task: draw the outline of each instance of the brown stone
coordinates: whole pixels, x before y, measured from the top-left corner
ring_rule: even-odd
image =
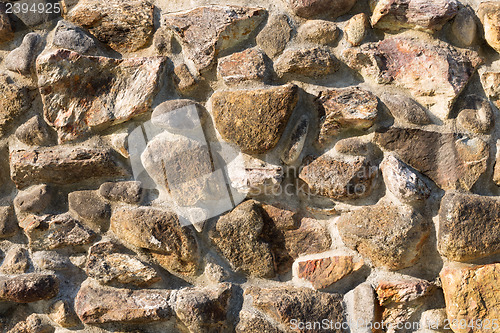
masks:
[[[500,4],[496,1],[484,1],[480,3],[477,12],[479,17],[484,27],[484,36],[488,44],[495,50],[500,53]]]
[[[15,134],[18,139],[22,142],[28,145],[37,146],[43,146],[49,143],[50,139],[45,123],[38,116],[34,116],[17,128]]]
[[[7,8],[5,4],[1,2],[0,7],[0,43],[8,42],[14,38],[14,30],[9,17],[7,13],[6,12]]]
[[[318,44],[325,45],[330,45],[335,43],[340,34],[340,30],[336,23],[324,20],[308,20],[298,28],[296,39],[302,42]]]
[[[286,141],[284,148],[280,156],[281,159],[284,163],[289,165],[292,164],[298,160],[304,148],[305,143],[308,135],[309,129],[309,125],[310,121],[308,116],[302,115],[295,125],[289,137]]]
[[[59,293],[59,280],[55,275],[47,274],[31,273],[21,275],[8,279],[0,281],[0,300],[4,300],[19,303],[29,303],[53,298]]]
[[[24,321],[19,322],[10,330],[6,333],[52,333],[56,330],[51,324],[48,319],[44,318],[43,316],[39,314],[33,313],[27,317]]]
[[[15,216],[12,206],[0,206],[0,239],[8,238],[15,235],[19,230]]]
[[[298,262],[298,277],[306,280],[310,282],[314,289],[321,289],[329,287],[334,283],[344,278],[360,269],[364,265],[363,261],[354,262],[353,256],[334,256],[325,258],[302,261]]]
[[[360,72],[364,77],[378,83],[391,83],[397,86],[408,90],[415,99],[424,106],[429,107],[431,112],[441,119],[447,119],[453,103],[469,81],[482,60],[476,52],[464,49],[458,49],[444,42],[436,40],[424,33],[418,32],[411,32],[387,38],[377,43],[366,43],[358,48],[350,48],[345,50],[342,55],[343,59],[349,67]],[[449,76],[450,71],[454,74]]]
[[[367,15],[363,13],[359,13],[361,14],[354,15],[348,22],[344,30],[346,37],[347,41],[353,46],[358,46],[361,44],[367,33],[367,30],[369,26],[369,23]]]
[[[324,16],[328,15],[332,18],[338,17],[346,13],[353,7],[357,0],[288,0],[289,6],[296,15],[302,17],[307,18],[311,18],[317,16]]]
[[[111,229],[115,235],[127,244],[135,247],[147,249],[151,251],[152,255],[157,257],[164,268],[182,274],[192,275],[197,271],[199,263],[198,245],[192,229],[186,226],[181,226],[178,217],[174,213],[150,207],[128,207],[124,206],[114,210],[111,217]]]
[[[62,327],[67,328],[73,327],[77,326],[80,322],[74,310],[70,304],[66,301],[58,300],[50,306],[50,309],[48,315],[52,320]]]
[[[239,320],[238,324],[235,329],[235,333],[260,333],[264,332],[269,333],[283,333],[285,332],[276,327],[263,315],[259,312],[253,311],[242,310],[239,315]]]
[[[498,319],[500,315],[500,263],[481,266],[465,267],[454,267],[450,266],[443,268],[440,274],[446,305],[446,310],[453,332],[460,333],[467,333],[471,331],[469,326],[464,327],[460,325],[461,322],[472,323],[482,323],[481,327],[475,326],[474,332],[491,332],[496,330]]]
[[[211,5],[213,6],[198,7],[191,10],[179,13],[173,13],[163,16],[163,25],[174,32],[175,37],[179,40],[182,46],[184,57],[193,62],[196,69],[201,72],[210,68],[219,52],[243,42],[262,21],[265,17],[266,10],[259,8],[254,8],[234,6],[227,6]]]
[[[454,18],[451,27],[451,31],[450,36],[452,41],[457,45],[461,47],[469,47],[477,43],[478,39],[478,31],[479,29],[476,22],[476,14],[470,6],[459,8],[457,15]]]
[[[344,129],[354,129],[365,130],[371,127],[375,123],[378,113],[377,109],[378,103],[377,97],[372,93],[359,87],[347,87],[349,88],[331,89],[320,92],[317,101],[320,106],[321,115],[320,126],[320,132],[318,140],[320,144],[325,144]]]
[[[395,32],[404,29],[414,29],[432,32],[441,29],[445,23],[454,17],[458,11],[458,3],[454,0],[439,0],[430,2],[423,0],[375,0],[370,3],[372,10],[371,24],[376,28],[388,31]]]
[[[69,211],[77,216],[81,222],[96,232],[105,231],[109,227],[110,207],[99,195],[97,191],[89,190],[84,190],[82,191],[76,191],[68,194],[68,203]]]
[[[289,118],[298,101],[298,87],[291,84],[281,86],[255,90],[220,91],[213,94],[211,100],[213,113],[216,126],[223,139],[229,142],[237,144],[243,152],[252,153],[263,153],[275,147],[280,139]]]
[[[89,134],[95,128],[102,129],[128,120],[136,116],[149,111],[166,61],[166,57],[116,59],[103,57],[85,56],[72,51],[60,49],[48,53],[37,58],[37,66],[38,84],[44,107],[44,117],[48,124],[57,130],[60,142],[70,141]]]
[[[172,310],[168,302],[172,291],[159,289],[139,290],[122,289],[117,288],[103,287],[85,281],[75,298],[75,311],[82,322],[86,324],[117,323],[148,323],[169,320],[172,316]]]
[[[370,161],[366,158],[361,156],[341,158],[336,158],[326,155],[322,155],[303,167],[299,175],[300,179],[305,182],[305,186],[300,189],[307,195],[319,195],[328,197],[337,200],[351,200],[365,197],[370,194],[375,184],[375,179],[378,174],[378,169],[373,167]]]
[[[480,134],[485,134],[491,131],[494,126],[494,113],[489,101],[477,95],[469,95],[462,98],[457,104],[459,110],[461,110],[457,117],[457,122],[461,127],[470,132]]]
[[[288,254],[284,256],[283,250],[276,249],[275,252],[277,253],[276,257],[285,263],[283,263],[282,271],[287,271],[287,266],[285,265],[287,256],[295,259],[302,255],[305,255],[319,253],[329,250],[332,243],[332,241],[328,232],[317,219],[305,217],[301,219],[299,228],[286,231],[283,232],[284,236],[285,248]],[[274,241],[278,244],[279,238]]]
[[[458,189],[470,190],[482,174],[486,171],[489,154],[489,145],[478,138],[470,138],[457,134],[444,134],[416,129],[389,128],[391,129],[375,133],[374,141],[386,150],[395,152],[401,160],[430,178],[440,187],[445,190]]]
[[[182,93],[188,93],[193,90],[196,86],[197,82],[196,78],[192,75],[188,68],[186,64],[182,64],[174,68],[174,73],[175,75],[174,80],[177,85],[178,90]]]
[[[258,46],[269,58],[273,59],[282,53],[291,38],[292,30],[288,16],[283,14],[281,15],[275,15],[270,17],[267,24],[257,36],[256,38],[256,42]]]
[[[265,81],[269,75],[264,59],[263,53],[260,50],[253,48],[240,52],[236,53],[220,59],[217,68],[219,74],[227,85],[237,84],[248,81],[255,81],[260,82]]]
[[[131,204],[139,204],[142,200],[143,194],[143,190],[140,181],[124,181],[122,182],[106,182],[101,185],[99,189],[99,194],[106,199],[112,201],[119,201]]]
[[[370,155],[373,151],[373,145],[371,142],[361,139],[358,137],[350,137],[348,138],[342,139],[337,142],[334,147],[335,150],[340,153],[343,154],[355,156],[366,156]]]
[[[314,48],[296,49],[286,49],[281,56],[275,61],[274,66],[276,73],[280,76],[287,74],[298,74],[309,77],[319,77],[333,73],[339,69],[339,63],[335,56],[327,49],[322,47],[312,47]]]
[[[141,0],[136,0],[128,1],[126,7],[118,0],[111,0],[104,3],[94,0],[82,0],[65,16],[65,19],[89,30],[92,35],[118,52],[132,52],[144,47],[152,35],[154,27],[154,7],[151,3]]]
[[[29,267],[29,256],[28,252],[25,248],[19,247],[11,247],[7,253],[0,268],[0,272],[7,274],[21,274],[26,272]]]
[[[29,212],[34,213],[43,213],[50,204],[52,200],[53,192],[50,187],[45,184],[41,184],[39,185],[35,185],[24,191],[19,191],[14,201],[14,205],[17,211],[23,213]]]
[[[494,181],[496,185],[500,186],[500,141],[497,141],[496,147],[497,149],[496,158],[494,168],[493,177],[493,181]]]
[[[485,91],[488,96],[493,100],[498,109],[500,106],[500,71],[494,72],[496,71],[485,71],[481,76],[481,80]]]
[[[60,147],[41,148],[26,150],[22,149],[12,150],[10,153],[10,163],[11,177],[17,187],[21,189],[32,184],[43,183],[50,183],[62,185],[86,181],[90,179],[94,179],[113,178],[126,176],[128,173],[122,166],[115,161],[114,156],[109,149],[93,148],[88,148],[76,146],[58,146]]]
[[[342,214],[337,224],[342,239],[346,246],[357,251],[365,257],[369,258],[374,266],[381,267],[391,270],[397,270],[411,266],[418,260],[425,241],[428,237],[430,232],[430,224],[427,220],[410,206],[397,206],[391,203],[379,203],[373,206],[367,206],[351,212]]]
[[[31,104],[27,89],[15,81],[7,74],[0,74],[0,94],[2,97],[0,100],[0,137],[4,135],[10,129],[14,122],[26,112]]]
[[[420,125],[426,125],[431,123],[430,119],[426,112],[425,108],[407,95],[400,94],[382,93],[381,98],[382,102],[386,105],[393,117],[397,119],[411,124]]]

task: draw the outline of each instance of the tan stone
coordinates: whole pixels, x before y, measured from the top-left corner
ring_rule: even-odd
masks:
[[[338,28],[337,24],[329,21],[323,20],[308,20],[298,28],[296,39],[302,42],[319,44],[326,45],[330,45],[335,43],[340,33],[340,29]]]
[[[7,8],[5,4],[1,2],[0,7],[0,43],[3,43],[12,40],[14,37],[14,30],[9,17],[7,13],[6,12]]]
[[[312,283],[313,288],[318,289],[326,288],[338,281],[357,271],[364,265],[363,261],[354,262],[353,256],[335,256],[319,259],[300,261],[298,263],[298,277],[306,280]]]
[[[261,82],[266,80],[269,74],[265,63],[263,53],[257,49],[254,48],[239,52],[220,59],[218,65],[218,73],[223,79],[226,84],[230,85],[248,81],[254,81]]]
[[[500,4],[496,1],[483,1],[479,6],[477,12],[480,19],[483,25],[484,29],[484,36],[488,44],[494,49],[500,53]]]
[[[283,52],[287,44],[290,40],[292,32],[292,28],[290,25],[288,16],[283,14],[281,15],[274,15],[269,18],[267,24],[257,36],[256,38],[256,42],[258,46],[269,58],[273,59]]]
[[[280,76],[287,74],[297,74],[315,78],[327,75],[337,71],[340,66],[338,61],[334,55],[327,48],[319,47],[311,47],[313,48],[290,49],[285,50],[281,56],[275,61],[274,66],[276,73]]]
[[[351,45],[356,46],[360,45],[367,34],[367,30],[369,26],[369,23],[367,15],[363,13],[361,13],[352,17],[348,22],[344,30],[347,36],[347,40]]]
[[[327,15],[335,18],[342,15],[346,13],[353,7],[357,0],[287,0],[289,6],[296,15],[302,17],[307,18],[311,18],[317,16],[322,16]]]

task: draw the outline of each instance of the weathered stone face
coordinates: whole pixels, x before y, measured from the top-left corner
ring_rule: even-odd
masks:
[[[0,239],[8,238],[14,235],[18,232],[19,228],[18,228],[16,219],[14,211],[11,206],[0,206]]]
[[[260,50],[252,48],[220,59],[218,65],[218,73],[223,79],[226,84],[230,85],[248,81],[254,81],[258,82],[267,80],[269,73],[265,63],[263,54]]]
[[[93,230],[98,231],[102,231],[107,230],[109,226],[110,208],[108,204],[100,197],[96,191],[88,190],[76,191],[68,194],[68,205],[69,211],[79,218],[86,225]]]
[[[310,18],[321,15],[330,15],[333,19],[346,13],[353,7],[357,0],[288,0],[289,6],[296,15],[302,17],[306,18]]]
[[[469,95],[464,97],[457,105],[461,111],[460,112],[457,118],[457,123],[466,130],[472,133],[485,134],[491,131],[494,125],[494,114],[489,102],[489,101],[477,95]]]
[[[485,92],[494,102],[497,107],[500,107],[500,72],[492,71],[486,71],[482,74],[481,79]]]
[[[18,303],[29,303],[53,298],[59,293],[59,280],[55,275],[47,274],[31,273],[29,274],[24,274],[0,281],[0,300],[5,300]]]
[[[493,49],[500,53],[500,4],[495,1],[485,1],[480,4],[477,12],[480,19],[484,27],[484,35],[487,42]]]
[[[429,116],[428,116],[424,107],[408,96],[401,94],[392,94],[386,93],[381,96],[382,102],[386,105],[393,117],[415,125],[426,125],[431,123]]]
[[[1,73],[0,76],[0,94],[2,97],[0,100],[0,136],[3,136],[10,128],[15,120],[26,112],[30,105],[30,98],[29,100],[27,89],[18,83],[16,83],[9,75]]]
[[[235,333],[257,333],[261,332],[272,333],[284,333],[281,329],[277,328],[266,318],[262,314],[256,311],[254,312],[243,310],[240,313],[239,322],[235,329]]]
[[[354,262],[353,256],[336,256],[325,258],[298,262],[298,277],[311,282],[314,289],[321,289],[325,288],[355,272],[363,266],[363,261]]]
[[[490,264],[490,265],[467,267],[455,267],[451,266],[443,268],[440,274],[441,281],[446,303],[446,310],[448,317],[449,323],[455,323],[451,328],[454,332],[461,333],[471,332],[468,327],[463,328],[460,324],[455,324],[462,321],[469,323],[472,321],[486,323],[477,328],[475,331],[480,332],[486,332],[492,329],[494,324],[500,315],[499,311],[500,307],[500,264]]]
[[[5,64],[6,68],[14,72],[18,72],[27,75],[34,71],[34,64],[38,47],[42,39],[40,35],[36,33],[30,33],[25,36],[21,45],[9,53],[5,60]]]
[[[154,7],[151,3],[141,0],[128,1],[126,7],[118,0],[111,0],[104,3],[94,0],[85,0],[79,2],[65,17],[66,20],[81,26],[87,29],[99,40],[119,52],[132,52],[144,47],[152,35],[154,27]]]
[[[201,72],[210,68],[215,58],[219,52],[240,43],[244,39],[260,24],[265,17],[266,11],[260,8],[255,8],[232,6],[214,6],[199,7],[186,12],[166,14],[163,18],[163,25],[173,31],[175,36],[182,43],[184,56],[192,62],[197,70]]]
[[[300,41],[311,43],[316,43],[324,45],[329,45],[334,44],[339,36],[340,30],[335,23],[329,21],[323,20],[308,20],[298,28],[296,39]]]
[[[244,90],[221,92],[215,92],[211,99],[212,109],[216,127],[223,139],[239,146],[244,153],[263,153],[275,147],[280,139],[288,120],[298,101],[297,86],[290,84],[284,86],[245,91]]]
[[[276,15],[270,17],[267,24],[257,36],[256,41],[257,45],[272,59],[276,58],[280,54],[282,53],[290,39],[291,39],[292,29],[289,22],[291,20],[285,15]]]
[[[25,248],[19,247],[12,247],[6,254],[2,264],[0,267],[0,271],[5,274],[21,274],[26,272],[29,267],[29,256],[28,252]]]
[[[276,61],[274,65],[274,69],[278,75],[282,76],[286,74],[298,74],[309,77],[319,77],[336,72],[339,68],[339,64],[336,58],[327,48],[315,47],[314,48],[302,49],[286,49],[283,53]]]
[[[57,130],[60,142],[70,141],[86,135],[97,127],[101,129],[129,120],[133,117],[149,111],[153,97],[157,90],[160,75],[163,71],[166,58],[161,57],[118,59],[84,56],[70,50],[57,50],[41,56],[37,60],[37,67],[38,83],[44,106],[44,115],[46,122]]]
[[[353,46],[359,46],[362,42],[366,35],[369,24],[367,14],[361,13],[352,17],[348,22],[345,28],[346,37],[348,42]]]
[[[53,45],[61,48],[71,50],[81,54],[92,55],[97,55],[99,52],[98,43],[94,41],[94,39],[85,33],[85,31],[79,27],[67,21],[62,20],[58,22],[55,30],[53,42]]]
[[[46,124],[37,116],[33,116],[16,130],[15,134],[18,139],[22,142],[28,145],[35,146],[43,146],[48,144],[50,140],[50,137],[48,133]]]
[[[14,37],[14,31],[9,17],[7,13],[6,12],[7,8],[5,4],[1,2],[0,7],[0,43],[3,43],[12,40]]]
[[[99,194],[106,199],[112,201],[120,201],[131,204],[136,204],[141,202],[143,197],[143,190],[140,182],[136,181],[125,181],[123,182],[107,182],[102,184],[99,189]]]

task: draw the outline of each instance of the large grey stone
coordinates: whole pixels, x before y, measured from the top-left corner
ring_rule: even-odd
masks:
[[[37,50],[38,52],[39,45],[42,41],[42,37],[36,33],[28,33],[24,38],[21,45],[17,48],[10,52],[8,56],[5,59],[5,67],[9,70],[27,75],[34,71],[34,66]]]
[[[94,39],[86,34],[84,30],[77,26],[67,21],[62,20],[58,22],[58,23],[55,29],[53,41],[53,45],[62,48],[71,50],[77,52],[81,54],[96,55],[99,53],[98,46]]]

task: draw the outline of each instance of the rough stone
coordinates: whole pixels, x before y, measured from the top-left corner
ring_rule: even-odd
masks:
[[[97,148],[88,148],[76,146],[59,146],[61,147],[40,148],[27,150],[23,149],[12,150],[10,153],[10,165],[11,177],[18,188],[22,189],[32,184],[43,183],[50,183],[62,185],[81,182],[91,179],[101,179],[123,177],[128,174],[126,170],[116,162],[113,155],[110,150]]]
[[[299,174],[299,178],[304,181],[306,186],[302,190],[308,195],[319,195],[328,197],[337,200],[351,200],[365,197],[370,194],[375,184],[375,180],[378,174],[377,170],[367,158],[358,156],[350,158],[336,158],[326,155],[322,155],[311,162],[303,167]]]
[[[379,309],[376,305],[375,295],[373,288],[369,282],[365,282],[358,285],[344,296],[345,307],[348,314],[347,321],[352,332],[361,333],[373,333],[371,325],[380,320]]]
[[[357,0],[287,0],[289,6],[296,15],[305,18],[310,18],[318,16],[330,16],[331,18],[335,18],[345,14],[353,7]]]
[[[385,39],[377,43],[365,43],[361,47],[346,49],[342,54],[343,59],[349,67],[360,72],[367,79],[386,84],[391,83],[398,87],[408,89],[411,94],[418,102],[427,107],[438,117],[442,119],[447,119],[451,108],[456,98],[462,91],[467,84],[482,60],[474,50],[458,49],[444,42],[436,40],[422,32],[411,32]]]
[[[10,128],[15,120],[20,117],[26,112],[30,105],[30,101],[26,87],[23,86],[14,81],[9,75],[0,73],[0,96],[3,96],[0,100],[0,137],[4,135]]]
[[[498,109],[500,106],[500,71],[485,71],[481,76],[481,80],[486,94],[493,100]]]
[[[335,43],[340,34],[340,30],[336,24],[332,22],[323,20],[308,20],[300,26],[297,31],[296,40],[307,43],[312,43],[324,45],[331,45]]]
[[[288,16],[281,14],[283,15],[275,15],[270,17],[267,24],[257,36],[256,38],[256,42],[259,48],[263,50],[269,58],[274,59],[283,52],[291,38],[292,30]]]
[[[369,26],[369,23],[367,15],[363,13],[359,13],[361,14],[354,15],[348,22],[344,29],[344,33],[346,34],[346,38],[349,43],[353,46],[359,46],[362,42],[367,34],[367,30]]]
[[[496,158],[493,175],[493,181],[494,181],[496,185],[500,186],[500,140],[498,140],[496,146],[497,149]]]
[[[239,316],[239,320],[238,324],[235,328],[235,333],[259,333],[263,332],[270,333],[283,333],[285,332],[276,327],[267,319],[259,312],[253,311],[242,310]]]
[[[8,238],[15,235],[19,230],[15,216],[14,211],[11,206],[0,206],[0,239]]]
[[[37,251],[32,253],[32,261],[34,266],[42,270],[46,270],[61,271],[70,269],[73,265],[68,257],[64,255],[54,251]]]
[[[428,177],[444,190],[459,189],[470,190],[477,180],[487,170],[487,161],[489,157],[489,145],[478,138],[470,138],[457,134],[444,134],[416,129],[392,128],[375,134],[374,141],[386,150],[394,151],[402,161],[408,164]]]
[[[199,260],[198,245],[193,230],[189,227],[181,226],[177,216],[171,212],[149,207],[120,207],[113,211],[111,218],[111,229],[117,237],[126,243],[139,248],[143,248],[151,250],[152,255],[157,257],[164,268],[182,274],[192,275],[197,271],[199,264]]]
[[[259,82],[266,81],[269,75],[264,59],[263,53],[260,50],[253,48],[241,52],[235,53],[226,57],[219,59],[217,71],[227,85],[231,85],[249,81],[255,81]]]
[[[494,126],[494,114],[489,101],[477,95],[467,95],[457,103],[459,109],[461,110],[457,118],[457,123],[463,128],[472,133],[485,134],[491,131]]]
[[[357,137],[351,137],[349,138],[341,139],[335,144],[334,149],[338,152],[342,154],[350,155],[355,156],[366,156],[370,155],[373,151],[373,145],[371,142],[361,139]]]
[[[189,329],[189,332],[224,332],[229,331],[231,325],[227,317],[230,307],[230,301],[233,294],[233,287],[230,283],[219,284],[216,288],[188,288],[180,290],[176,295],[175,303],[174,307],[177,318]]]
[[[29,246],[32,251],[43,250],[49,250],[71,246],[70,247],[88,244],[96,237],[95,233],[81,225],[67,214],[62,214],[58,215],[43,215],[41,216],[31,215],[24,219],[21,224],[29,240]]]
[[[44,107],[44,117],[48,124],[55,128],[58,133],[60,143],[73,140],[88,134],[97,127],[101,129],[126,121],[138,115],[150,111],[152,100],[158,88],[158,83],[166,61],[166,57],[160,57],[117,59],[103,57],[85,56],[69,50],[59,49],[41,56],[37,60],[37,66],[38,84]]]
[[[94,245],[90,248],[85,269],[87,275],[103,284],[114,284],[116,283],[128,285],[127,284],[138,286],[147,286],[162,280],[157,272],[151,267],[145,264],[133,256],[124,253],[120,253],[120,247],[114,243],[108,242],[102,242]]]
[[[340,66],[338,61],[332,53],[328,49],[321,47],[312,47],[314,48],[296,49],[286,49],[281,56],[275,61],[274,66],[276,73],[280,76],[287,74],[298,74],[310,77],[319,77],[330,74],[338,70]]]
[[[24,38],[21,45],[17,48],[10,52],[8,56],[5,59],[5,67],[9,70],[27,75],[34,71],[34,64],[37,50],[38,46],[42,40],[41,36],[36,33],[28,33]]]
[[[423,0],[375,0],[370,3],[372,10],[371,24],[376,28],[388,31],[395,32],[404,29],[414,29],[427,31],[431,32],[441,30],[444,24],[454,17],[458,11],[458,3],[454,0],[439,0],[430,2]]]
[[[275,147],[280,139],[289,118],[298,101],[298,87],[291,84],[282,86],[248,91],[243,90],[224,92],[219,91],[213,94],[211,100],[213,113],[216,126],[223,139],[239,146],[244,153],[263,153]]]
[[[59,293],[59,280],[55,275],[47,274],[31,273],[16,276],[11,278],[0,281],[0,300],[4,300],[19,303],[29,303],[53,298]]]
[[[369,258],[374,266],[381,267],[391,270],[397,270],[412,266],[418,259],[423,246],[430,233],[430,224],[422,215],[409,206],[397,206],[391,203],[382,202],[372,206],[367,206],[351,212],[342,214],[337,224],[343,242],[350,248],[357,251],[365,257]]]
[[[118,52],[130,52],[138,50],[146,45],[153,33],[154,27],[154,7],[150,2],[139,0],[128,1],[126,7],[118,0],[111,0],[104,3],[94,0],[82,0],[65,16],[65,19],[89,30],[92,35]]]
[[[54,36],[52,43],[54,46],[62,48],[71,50],[81,54],[90,55],[97,55],[99,52],[99,48],[97,43],[92,37],[88,36],[84,30],[77,26],[67,21],[62,20],[58,22],[58,23],[55,29]]]
[[[155,49],[158,53],[158,54],[163,56],[167,56],[171,54],[175,51],[173,41],[173,31],[162,25],[155,33],[153,40],[153,44]]]
[[[309,129],[309,119],[307,116],[303,115],[297,122],[292,131],[289,138],[287,140],[282,153],[280,157],[284,163],[289,165],[293,163],[298,160],[303,150],[308,133]]]
[[[364,265],[363,261],[355,262],[353,256],[334,256],[325,258],[308,260],[298,262],[298,277],[306,280],[310,282],[314,289],[323,289],[359,270]]]
[[[10,333],[52,333],[55,331],[54,327],[50,324],[48,320],[43,317],[39,314],[33,313],[26,318],[26,320],[17,323],[12,329],[7,332]]]
[[[112,201],[118,201],[127,203],[132,204],[138,204],[142,201],[143,195],[143,189],[140,181],[124,181],[122,182],[106,182],[101,185],[99,189],[100,195],[106,199]]]
[[[494,330],[496,320],[500,314],[500,264],[496,263],[488,265],[469,267],[446,267],[441,271],[440,276],[446,304],[446,310],[451,327],[455,333],[463,333],[470,332],[470,327],[462,328],[460,324],[463,320],[467,323],[480,321],[483,325],[473,330],[476,332],[486,332]]]
[[[105,201],[101,199],[97,191],[89,190],[85,190],[81,191],[76,191],[68,194],[68,203],[69,211],[77,216],[79,220],[94,231],[104,231],[107,227],[107,222],[109,221],[110,213],[110,207]]]
[[[498,52],[500,53],[500,4],[496,1],[482,1],[478,8],[477,13],[484,27],[484,35],[485,39],[490,46]]]
[[[15,133],[17,139],[26,144],[32,146],[43,146],[49,144],[50,138],[45,123],[38,116],[34,116],[20,126],[18,128]]]
[[[477,33],[478,29],[475,18],[475,14],[473,10],[469,7],[463,7],[458,10],[458,12],[453,21],[451,27],[451,34],[454,41],[458,46],[465,47],[469,47],[473,45],[477,40]]]
[[[442,200],[439,215],[438,249],[441,254],[454,261],[466,261],[483,257],[500,252],[500,198],[496,197],[488,197],[471,194],[465,194],[454,192],[447,192]]]
[[[174,81],[176,84],[179,91],[184,94],[191,92],[196,86],[197,82],[196,78],[192,75],[188,68],[186,64],[182,64],[174,68]]]
[[[62,327],[67,328],[73,327],[77,326],[80,322],[76,314],[70,304],[66,301],[58,300],[50,306],[48,316],[55,322]]]
[[[0,43],[4,43],[9,41],[13,39],[14,37],[14,30],[9,17],[7,13],[6,12],[7,9],[5,4],[1,2],[0,7]]]
[[[387,154],[381,164],[381,169],[385,183],[387,189],[400,200],[405,203],[410,203],[416,201],[422,201],[426,199],[430,196],[431,190],[423,180],[421,175],[409,168],[406,164],[401,161],[393,154]]]
[[[19,191],[14,201],[14,205],[17,211],[24,213],[29,212],[38,214],[44,212],[51,202],[53,193],[48,185],[44,184],[39,184],[41,185],[36,185],[24,191]]]
[[[12,247],[8,251],[0,268],[0,272],[7,274],[21,274],[26,272],[29,267],[29,255],[27,250],[21,247]]]
[[[172,291],[159,289],[139,290],[122,289],[106,287],[100,287],[89,282],[85,282],[79,291],[75,299],[75,311],[82,322],[86,324],[117,323],[148,323],[169,320],[172,316],[172,310],[168,302]]]
[[[349,87],[347,88],[331,89],[320,92],[317,101],[320,106],[321,115],[320,124],[320,131],[318,140],[321,145],[325,144],[344,129],[354,129],[365,130],[373,126],[376,120],[378,113],[377,109],[378,105],[378,98],[372,93],[359,87]]]
[[[184,57],[192,62],[197,70],[202,72],[210,68],[213,63],[216,56],[219,52],[234,46],[248,38],[251,33],[262,21],[265,17],[266,11],[260,8],[254,8],[234,6],[225,6],[214,5],[210,6],[198,7],[185,12],[168,14],[164,16],[162,25],[172,30],[175,36],[180,42],[182,46]]]
[[[340,323],[344,322],[345,318],[342,302],[342,297],[338,294],[324,293],[305,288],[282,287],[268,288],[250,287],[245,292],[245,294],[253,297],[253,306],[262,311],[280,323],[290,327],[292,318],[304,323],[326,320],[336,323]],[[308,332],[321,332],[317,327],[314,329],[308,329]],[[330,332],[342,332],[342,329],[334,329]]]
[[[426,112],[426,109],[413,99],[406,95],[400,94],[383,93],[381,97],[382,102],[386,105],[393,117],[397,119],[411,124],[420,125],[427,125],[431,123],[430,119]]]
[[[197,134],[203,131],[202,126],[206,120],[206,110],[199,104],[196,101],[188,99],[177,99],[163,102],[154,109],[151,119],[152,124],[163,129],[165,129],[172,133],[181,134]]]

